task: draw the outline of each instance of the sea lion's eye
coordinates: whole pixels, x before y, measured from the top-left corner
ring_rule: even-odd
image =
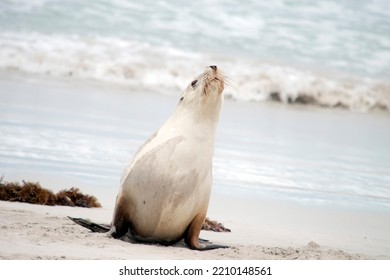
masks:
[[[191,82],[191,86],[194,87],[196,86],[198,80],[195,80]]]
[[[184,98],[183,95],[180,99],[181,102]]]

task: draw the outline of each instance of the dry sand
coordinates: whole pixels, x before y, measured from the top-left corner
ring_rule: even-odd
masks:
[[[167,247],[158,245],[142,244],[136,244],[110,238],[103,234],[93,233],[69,220],[67,216],[88,218],[96,222],[105,223],[109,222],[112,214],[112,208],[89,209],[60,206],[51,206],[33,205],[24,203],[0,201],[0,259],[88,259],[92,260],[101,259],[261,259],[336,259],[389,259],[384,253],[375,255],[347,252],[333,246],[322,246],[318,240],[306,239],[310,234],[328,245],[336,245],[344,240],[342,234],[325,237],[306,230],[305,226],[299,227],[303,230],[294,230],[289,223],[273,227],[267,218],[261,223],[251,222],[249,217],[242,212],[242,219],[237,216],[217,216],[218,211],[211,210],[221,222],[226,221],[225,226],[231,228],[232,233],[219,233],[202,231],[201,237],[217,243],[230,245],[230,249],[220,249],[212,251],[200,252],[190,250],[180,243],[174,246]],[[354,236],[347,234],[347,239],[354,243]],[[355,244],[355,249],[364,251],[363,247]],[[230,204],[229,198],[225,198],[222,202]],[[375,242],[366,237],[366,242],[373,243]],[[217,208],[223,204],[214,203]],[[278,214],[274,213],[273,217],[277,218]],[[248,211],[254,210],[249,207]]]

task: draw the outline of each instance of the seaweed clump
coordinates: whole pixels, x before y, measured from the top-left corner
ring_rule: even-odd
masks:
[[[15,202],[21,202],[33,204],[49,205],[50,206],[59,205],[76,207],[87,207],[85,208],[101,207],[101,205],[95,197],[81,193],[78,188],[71,188],[67,190],[62,190],[55,194],[52,191],[42,187],[38,182],[28,182],[22,181],[22,183],[14,182],[3,182],[3,178],[0,178],[0,200]]]
[[[101,205],[94,196],[92,196],[81,193],[79,189],[73,187],[68,190],[61,190],[61,191],[57,193],[57,204],[59,205],[83,207],[88,208],[97,207],[101,207]]]
[[[206,218],[202,227],[202,230],[205,230],[219,232],[231,232],[231,230],[225,227],[220,223],[216,221],[213,221],[208,218]]]

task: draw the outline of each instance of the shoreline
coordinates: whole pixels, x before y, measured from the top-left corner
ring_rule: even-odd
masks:
[[[0,69],[0,82],[6,82],[25,83],[40,86],[48,86],[66,89],[80,89],[88,91],[94,89],[100,92],[111,91],[119,92],[123,94],[131,92],[143,92],[154,95],[160,95],[165,97],[172,98],[179,96],[179,93],[184,90],[187,85],[187,82],[169,84],[165,87],[162,85],[150,85],[111,81],[99,80],[92,77],[79,77],[51,75],[40,73],[25,72],[11,69]],[[390,108],[384,108],[387,106],[375,106],[369,109],[357,108],[345,106],[342,103],[338,104],[328,105],[315,101],[315,98],[304,94],[289,98],[281,97],[279,92],[270,93],[268,98],[247,98],[241,99],[240,96],[235,96],[238,90],[238,83],[229,77],[230,82],[226,89],[225,99],[234,103],[258,104],[259,106],[284,107],[293,109],[326,110],[345,112],[349,112],[353,114],[376,114],[390,117]],[[378,80],[378,83],[382,82],[385,85],[377,86],[382,87],[390,88],[390,84],[385,83],[385,80]],[[358,80],[358,77],[351,78],[350,84]],[[334,78],[340,76],[340,73],[329,76]],[[168,92],[175,92],[176,94],[166,93]],[[189,79],[193,76],[187,75]]]

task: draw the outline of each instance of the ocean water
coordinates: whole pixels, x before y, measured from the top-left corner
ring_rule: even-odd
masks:
[[[26,175],[62,176],[74,179],[82,186],[103,186],[116,193],[122,169],[141,143],[157,128],[170,112],[162,108],[170,108],[177,97],[191,79],[202,71],[206,65],[218,65],[228,78],[229,85],[225,91],[226,101],[221,120],[214,164],[214,187],[219,191],[288,199],[316,204],[365,205],[390,210],[390,81],[390,2],[385,0],[269,1],[200,1],[66,0],[2,0],[0,4],[0,80],[6,80],[11,76],[17,76],[16,80],[0,83],[0,175],[29,180]],[[74,88],[36,86],[22,83],[33,76],[47,81],[59,79]],[[93,88],[86,93],[77,86],[80,81],[91,81],[113,88],[113,96]],[[144,91],[162,93],[145,101]],[[274,108],[271,101],[292,105]],[[151,118],[138,120],[147,109]],[[140,103],[129,112],[127,104]],[[312,104],[336,109],[319,109]],[[115,90],[126,88],[126,93]]]
[[[217,133],[213,166],[213,191],[215,195],[222,194],[248,196],[262,200],[292,201],[302,204],[390,211],[390,148],[390,117],[386,114],[368,114],[330,109],[249,103],[225,100]],[[168,117],[176,105],[179,96],[158,95],[140,90],[129,94],[127,89],[108,87],[53,84],[23,82],[19,80],[0,81],[0,176],[4,174],[4,180],[27,180],[38,181],[55,191],[75,186],[88,193],[94,194],[106,205],[113,206],[117,193],[122,172],[138,148]]]
[[[88,79],[127,85],[144,86],[150,88],[184,89],[186,82],[207,65],[215,64],[224,69],[231,82],[226,94],[233,99],[245,101],[263,101],[270,100],[286,103],[307,103],[330,107],[343,107],[358,111],[368,111],[373,109],[390,110],[390,2],[386,0],[341,0],[311,1],[307,0],[245,1],[198,1],[72,0],[5,0],[0,2],[0,69],[62,77]]]

